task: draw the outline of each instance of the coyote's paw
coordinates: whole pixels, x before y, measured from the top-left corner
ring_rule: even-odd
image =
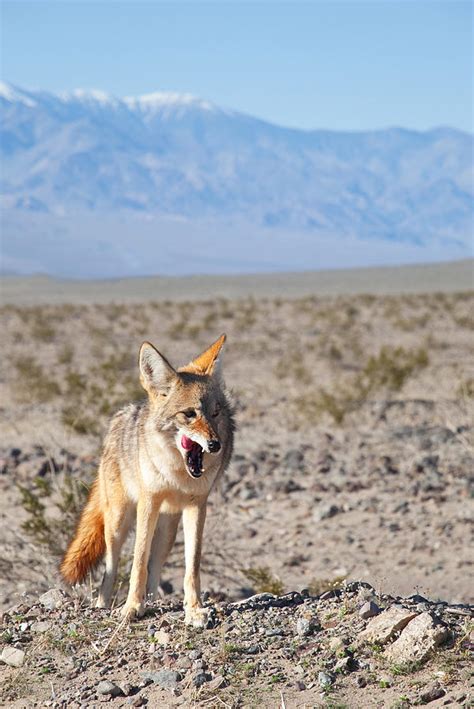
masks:
[[[123,618],[129,621],[135,618],[140,617],[144,614],[144,605],[141,603],[132,603],[126,602],[126,604],[120,609],[120,613]]]
[[[208,624],[210,616],[210,609],[207,608],[197,607],[186,608],[185,615],[185,623],[196,628],[206,628]]]

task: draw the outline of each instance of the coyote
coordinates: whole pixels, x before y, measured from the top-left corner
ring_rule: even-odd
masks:
[[[136,513],[136,536],[128,596],[121,613],[129,619],[143,614],[145,597],[156,599],[162,568],[175,540],[179,520],[182,515],[185,546],[184,602],[186,623],[200,628],[207,624],[208,612],[200,604],[200,560],[207,499],[212,488],[229,463],[232,451],[234,426],[233,413],[223,382],[219,356],[226,338],[223,334],[205,351],[186,366],[176,369],[148,341],[142,344],[139,356],[140,381],[148,396],[143,402],[126,406],[113,417],[105,441],[97,476],[92,486],[75,533],[61,564],[62,577],[70,584],[79,583],[105,554],[105,569],[96,607],[109,607],[121,548]]]

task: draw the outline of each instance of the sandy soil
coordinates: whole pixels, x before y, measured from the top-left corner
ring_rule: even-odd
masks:
[[[224,370],[236,404],[238,429],[234,461],[212,499],[205,537],[203,586],[216,598],[235,599],[270,588],[279,592],[310,588],[313,592],[340,577],[371,582],[378,594],[419,595],[452,603],[473,601],[472,546],[474,449],[472,424],[474,385],[473,332],[474,292],[452,292],[462,279],[447,280],[446,291],[397,295],[323,295],[252,297],[176,300],[159,298],[138,302],[92,304],[81,297],[68,304],[54,304],[5,305],[1,313],[3,353],[0,369],[1,433],[0,515],[2,520],[0,602],[4,609],[58,584],[57,559],[71,531],[81,498],[81,481],[91,482],[108,418],[121,403],[140,397],[135,360],[141,341],[148,338],[177,365],[188,361],[224,330],[228,335]],[[182,546],[180,537],[166,574],[166,590],[179,594],[182,582]],[[122,599],[130,560],[125,560],[117,602]],[[40,283],[37,302],[46,296]]]

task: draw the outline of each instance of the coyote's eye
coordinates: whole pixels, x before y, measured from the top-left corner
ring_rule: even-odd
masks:
[[[191,419],[196,417],[196,411],[193,409],[189,409],[182,412],[186,417],[186,418]]]
[[[214,418],[218,416],[220,412],[220,408],[216,408],[211,415]]]

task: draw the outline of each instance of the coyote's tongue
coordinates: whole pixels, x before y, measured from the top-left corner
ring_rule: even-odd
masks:
[[[199,444],[185,435],[182,435],[181,442],[181,446],[186,452],[186,466],[192,477],[197,478],[201,476],[203,472],[203,449]]]
[[[189,438],[185,435],[183,435],[181,440],[181,444],[184,450],[191,450],[194,444],[194,442]]]

